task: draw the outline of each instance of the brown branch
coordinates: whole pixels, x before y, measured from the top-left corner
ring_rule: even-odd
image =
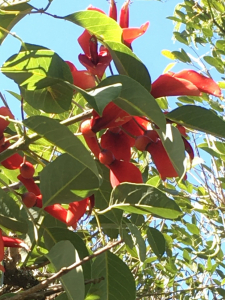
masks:
[[[70,271],[74,269],[88,261],[91,260],[99,255],[116,246],[123,242],[123,240],[121,240],[114,242],[110,243],[104,247],[96,251],[91,255],[90,256],[86,256],[84,259],[77,263],[72,264],[68,267],[64,267],[59,270],[61,271],[59,271],[49,278],[43,281],[37,285],[27,290],[22,293],[10,298],[10,300],[22,300],[26,299],[27,296],[37,292],[44,289],[48,287],[48,285],[57,279],[66,274]],[[7,299],[6,297],[1,300]]]

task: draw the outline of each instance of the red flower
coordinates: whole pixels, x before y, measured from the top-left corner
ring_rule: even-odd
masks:
[[[110,150],[113,154],[117,160],[119,160],[130,161],[131,155],[130,141],[127,135],[121,130],[117,133],[115,133],[109,130],[107,130],[101,137],[101,147],[104,149]]]
[[[148,145],[146,149],[151,155],[151,156],[160,175],[163,181],[164,179],[165,181],[166,177],[178,177],[178,175],[172,164],[168,155],[161,141],[161,140],[158,139],[157,142],[153,142]]]
[[[94,120],[94,124],[92,128],[93,132],[97,132],[103,129],[111,127],[117,127],[122,125],[129,121],[133,117],[112,102],[110,102],[105,108],[101,117],[94,111],[93,112]]]
[[[116,160],[108,166],[110,170],[110,181],[113,188],[123,182],[142,183],[143,183],[142,175],[139,169],[134,165],[131,162],[123,161]]]
[[[64,208],[59,204],[53,204],[55,205],[48,206],[43,209],[50,214],[55,218],[66,224],[68,223],[66,223],[67,217],[67,210]]]
[[[144,134],[144,131],[147,130],[147,126],[149,122],[143,118],[139,117],[133,117],[133,118],[121,126],[125,129],[125,132],[127,132],[127,136],[129,139],[131,148],[133,145],[134,147],[135,141],[135,137],[137,137]],[[134,137],[130,136],[133,135]]]
[[[177,96],[181,95],[200,96],[202,92],[214,95],[220,97],[221,95],[221,91],[218,85],[210,78],[204,76],[192,70],[184,70],[176,74],[172,72],[169,72],[160,76],[157,80],[153,82],[152,87],[151,94],[156,98],[167,96]]]
[[[78,71],[74,65],[71,62],[67,61],[66,62],[69,67],[73,77],[73,84],[83,89],[87,89],[92,88],[96,86],[95,81],[95,79],[93,75],[89,72],[85,70],[81,71]]]
[[[4,258],[4,242],[2,236],[2,232],[0,229],[0,263]],[[4,267],[0,264],[0,270],[4,272],[5,271]]]
[[[7,116],[12,119],[14,119],[14,115],[11,112],[9,108],[5,107],[0,107],[0,115],[5,117]],[[0,118],[0,136],[2,135],[5,129],[10,123],[9,121],[5,120],[2,118]]]
[[[68,209],[66,222],[68,226],[73,226],[74,229],[76,229],[77,225],[77,223],[82,217],[85,214],[90,201],[89,198],[87,198],[80,201],[70,203]]]
[[[85,135],[83,135],[84,138],[88,146],[92,152],[95,156],[97,158],[98,158],[101,150],[98,143],[96,136],[94,137],[89,137]]]

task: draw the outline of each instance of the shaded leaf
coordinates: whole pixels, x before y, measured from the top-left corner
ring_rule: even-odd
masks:
[[[148,242],[152,250],[159,259],[163,255],[165,251],[166,245],[165,239],[162,233],[158,230],[154,228],[150,227],[149,227],[147,231],[147,236]]]
[[[57,273],[61,268],[70,266],[75,263],[80,261],[78,254],[71,242],[67,241],[61,241],[54,245],[46,256],[49,260],[53,266]],[[84,300],[84,281],[82,267],[80,266],[72,270],[67,274],[59,278],[61,282],[69,300],[73,300],[75,299],[80,300]]]
[[[146,258],[146,247],[144,239],[142,237],[141,233],[137,227],[133,224],[126,223],[131,233],[131,236],[135,246],[137,250],[138,256],[141,262],[144,262]]]

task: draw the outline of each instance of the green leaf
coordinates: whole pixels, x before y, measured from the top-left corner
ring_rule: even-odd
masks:
[[[182,106],[172,111],[166,115],[167,118],[178,123],[187,127],[208,133],[215,136],[221,137],[225,137],[225,122],[212,111],[204,108],[202,107],[191,105],[185,105],[187,106]]]
[[[158,230],[154,228],[150,227],[149,227],[147,231],[147,236],[148,242],[152,250],[155,254],[157,257],[161,258],[163,255],[165,251],[166,243],[165,239],[162,233]]]
[[[64,151],[69,154],[84,166],[89,169],[93,172],[97,178],[99,177],[97,168],[93,158],[90,153],[79,139],[65,126],[61,124],[56,120],[43,116],[34,116],[27,119],[22,123],[26,126],[33,131],[37,133],[51,143]]]
[[[28,1],[23,1],[23,3],[21,3],[13,5],[12,4],[7,6],[1,7],[0,14],[0,25],[1,23],[0,32],[0,44],[2,44],[2,43],[8,34],[7,32],[10,32],[13,27],[24,17],[31,12],[31,11],[33,7],[26,2]],[[1,27],[5,29],[6,30],[2,30]]]
[[[105,41],[105,40],[118,42],[122,42],[122,30],[118,23],[104,14],[97,11],[89,10],[85,10],[87,11],[82,11],[71,14],[64,17],[64,19],[74,23],[86,29],[92,34],[93,34],[101,41]]]
[[[97,189],[99,185],[98,179],[92,171],[87,167],[74,158],[67,154],[63,154],[58,157],[51,163],[46,166],[40,174],[40,187],[43,197],[43,206],[47,206],[56,203],[61,203],[68,204],[72,202],[81,200],[93,194],[95,189]]]
[[[60,113],[70,109],[73,94],[73,90],[63,81],[73,82],[72,76],[68,66],[57,54],[50,50],[39,46],[26,44],[26,49],[22,48],[20,52],[16,55],[14,55],[7,60],[2,67],[1,70],[6,76],[14,80],[21,88],[22,95],[27,102],[36,109],[40,109],[49,113]]]
[[[110,85],[101,88],[97,88],[93,90],[88,93],[90,95],[94,98],[94,101],[89,102],[87,98],[87,100],[94,110],[101,116],[104,109],[107,104],[115,99],[119,97],[122,89],[122,85],[118,83]],[[83,92],[83,96],[85,99],[85,96]]]
[[[0,225],[12,231],[16,232],[27,233],[28,229],[28,225],[26,221],[21,215],[21,212],[25,213],[24,212],[24,211],[25,210],[21,211],[19,207],[13,199],[5,192],[1,189],[0,190],[0,212],[1,210],[0,219]]]
[[[181,34],[180,32],[173,32],[175,39],[182,43],[185,43],[183,44],[188,45],[188,41],[185,35],[184,37],[184,34]]]
[[[136,291],[135,282],[133,276],[130,271],[127,265],[116,255],[108,251],[96,257],[92,266],[92,278],[95,279],[103,278],[99,283],[96,283],[90,291],[90,297],[94,293],[97,299],[106,300],[113,300],[117,299],[130,300],[136,300]],[[99,298],[97,298],[97,294]]]
[[[123,44],[113,41],[105,41],[105,43],[109,49],[111,55],[115,65],[119,74],[128,76],[140,83],[143,86],[149,91],[151,90],[151,79],[148,71],[144,64],[140,61],[140,59],[132,52],[130,48],[129,48]]]
[[[174,201],[169,198],[162,192],[158,189],[144,184],[123,183],[118,186],[114,188],[111,195],[111,199],[110,203],[113,208],[121,209],[129,213],[144,214],[152,214],[162,218],[175,219],[183,214],[182,213],[178,205]]]
[[[54,245],[46,256],[49,260],[53,266],[57,273],[61,268],[70,266],[75,263],[80,261],[78,254],[71,242],[67,241],[61,241]],[[84,281],[82,267],[80,266],[72,270],[67,274],[59,278],[67,295],[69,300],[84,300]]]
[[[156,130],[159,135],[165,149],[175,169],[180,177],[184,175],[185,169],[184,165],[185,157],[185,150],[184,143],[182,139],[182,137],[178,129],[170,124],[166,124],[166,132],[164,132],[160,130]]]
[[[142,237],[141,233],[138,228],[134,224],[128,223],[127,224],[127,225],[130,231],[132,239],[136,248],[138,255],[139,260],[142,262],[144,262],[146,258],[146,247],[144,239]]]
[[[54,228],[45,228],[45,230],[43,234],[45,243],[45,245],[49,251],[54,245],[63,240],[66,240],[71,242],[78,253],[79,257],[81,260],[85,257],[89,255],[89,253],[86,247],[84,242],[78,234],[67,229],[59,228]],[[87,280],[91,278],[91,265],[90,261],[86,261],[82,266],[84,278],[85,279]],[[86,292],[87,292],[89,288],[87,285],[86,288]]]
[[[200,234],[200,231],[198,227],[194,224],[187,223],[186,225],[188,230],[193,234],[198,235]]]
[[[120,96],[116,100],[112,101],[118,106],[129,113],[130,115],[139,116],[146,116],[152,120],[158,127],[164,129],[165,127],[165,117],[154,98],[151,96],[150,92],[146,90],[143,86],[133,79],[123,75],[112,76],[107,78],[100,83],[98,87],[106,86],[117,83],[122,83],[122,90]]]
[[[56,300],[66,300],[70,299],[68,298],[66,293],[64,293],[66,292],[62,293],[58,296],[54,299]]]

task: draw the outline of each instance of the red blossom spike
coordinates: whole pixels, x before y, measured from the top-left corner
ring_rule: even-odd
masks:
[[[133,147],[135,143],[135,137],[142,135],[144,134],[144,130],[146,130],[149,122],[145,120],[140,117],[133,117],[131,120],[126,123],[122,125],[122,128],[124,128],[130,143],[130,146]],[[130,136],[129,134],[130,132]],[[133,135],[134,137],[132,137]]]
[[[184,70],[180,72],[175,74],[174,75],[175,78],[179,78],[187,80],[191,82],[202,92],[214,95],[214,96],[221,97],[221,90],[217,83],[213,80],[212,79],[202,75],[193,70]]]
[[[142,136],[138,136],[135,141],[135,145],[134,146],[140,151],[145,151],[148,145],[149,144],[153,141],[148,137],[144,135],[140,135]]]
[[[113,188],[123,182],[142,183],[143,183],[142,175],[140,171],[136,166],[129,162],[116,160],[109,166],[110,170],[110,181]]]
[[[67,210],[63,208],[60,204],[53,204],[55,205],[48,206],[43,209],[55,218],[64,223],[67,224]]]
[[[152,158],[159,173],[163,181],[164,179],[165,181],[166,177],[178,177],[178,175],[172,164],[168,155],[160,139],[155,143],[151,143],[147,146],[146,150],[150,153]]]
[[[123,31],[122,35],[125,45],[131,48],[131,43],[137,38],[141,36],[146,32],[148,28],[150,23],[148,22],[147,22],[144,24],[140,26],[142,27],[138,28],[124,28]]]
[[[94,122],[94,119],[87,119],[83,121],[82,122],[80,125],[80,130],[83,135],[83,136],[90,137],[95,137],[96,135],[94,131],[92,130]]]
[[[80,36],[78,39],[78,42],[82,49],[85,54],[90,57],[91,56],[90,52],[89,41],[91,37],[91,35],[86,29]]]
[[[85,135],[83,136],[88,146],[94,155],[97,159],[99,158],[99,154],[101,150],[98,143],[96,136],[96,134],[94,137],[90,137]]]
[[[184,95],[195,96],[199,96],[201,95],[201,91],[191,82],[185,79],[179,78],[174,77],[172,73],[167,73],[160,76],[159,76],[157,80],[153,82],[152,87],[151,93],[153,97],[157,98],[167,96],[175,96]]]
[[[179,131],[180,132],[182,136],[186,137],[187,136],[186,129],[186,128],[179,124],[176,125],[176,126]]]
[[[94,124],[92,129],[95,133],[103,129],[111,127],[117,127],[122,125],[129,121],[129,120],[133,118],[126,112],[117,106],[112,102],[110,102],[105,108],[103,111],[102,117],[101,117],[94,111],[93,110]]]
[[[109,17],[115,20],[116,22],[117,20],[117,9],[116,4],[114,0],[110,0],[109,16]]]
[[[129,8],[130,0],[126,0],[122,6],[121,9],[120,13],[120,17],[119,24],[121,28],[128,28],[129,26]]]
[[[130,141],[129,138],[122,130],[118,133],[113,133],[112,131],[108,130],[101,136],[101,146],[103,149],[107,149],[111,151],[114,155],[114,157],[118,160],[130,161],[131,155]]]
[[[159,137],[158,133],[154,130],[146,130],[144,134],[146,136],[153,142],[157,142],[159,138]]]
[[[43,204],[42,203],[42,195],[40,194],[41,195],[37,195],[36,198],[36,202],[35,206],[41,208],[42,208]]]

